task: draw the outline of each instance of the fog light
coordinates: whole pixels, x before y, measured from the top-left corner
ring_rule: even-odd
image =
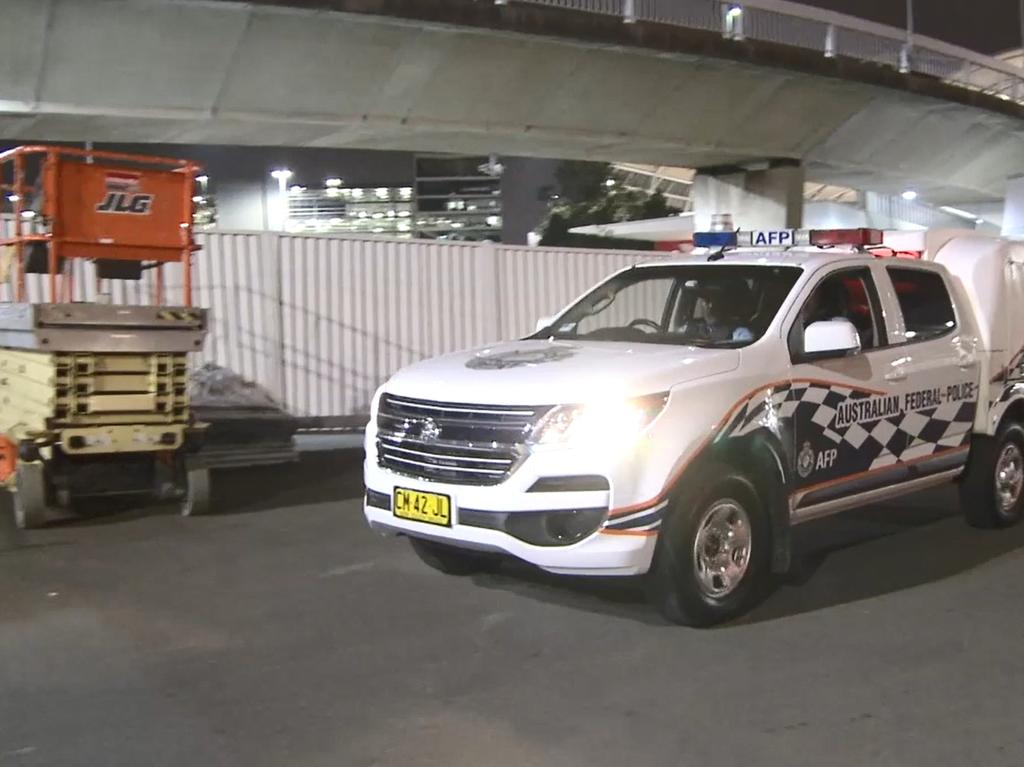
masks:
[[[608,510],[603,508],[575,510],[509,513],[506,522],[506,532],[512,536],[531,544],[541,546],[552,546],[567,545],[577,542],[594,533],[605,519]]]

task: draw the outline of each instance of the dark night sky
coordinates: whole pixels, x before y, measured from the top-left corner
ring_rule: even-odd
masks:
[[[1021,47],[1020,0],[914,0],[915,30],[920,34],[940,39],[976,50],[990,53]],[[799,0],[805,4],[845,13],[899,27],[905,26],[905,0]]]

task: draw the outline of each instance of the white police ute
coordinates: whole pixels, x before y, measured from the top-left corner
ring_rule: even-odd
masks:
[[[713,232],[696,235],[693,254],[631,267],[611,276],[524,339],[422,361],[397,372],[375,395],[366,436],[365,515],[374,530],[407,536],[424,562],[451,575],[478,572],[511,555],[557,574],[646,576],[655,605],[669,620],[688,625],[710,625],[742,614],[762,596],[773,575],[790,567],[790,529],[798,523],[942,483],[959,482],[967,522],[978,527],[1005,527],[1021,519],[1024,480],[1024,245],[967,231],[890,233],[861,229],[833,231]]]

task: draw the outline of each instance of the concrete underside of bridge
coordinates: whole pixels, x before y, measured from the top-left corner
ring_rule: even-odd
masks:
[[[923,78],[772,45],[722,40],[717,34],[647,24],[625,25],[612,17],[589,17],[546,8],[464,0],[322,0],[319,9],[208,0],[4,0],[0,28],[0,137],[8,139],[275,145],[468,152],[628,161],[695,167],[743,164],[774,157],[802,161],[809,179],[890,193],[912,184],[932,203],[998,200],[1004,193],[1008,176],[1024,172],[1024,113],[1014,106]]]

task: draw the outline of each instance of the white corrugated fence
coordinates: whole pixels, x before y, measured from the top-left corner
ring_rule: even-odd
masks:
[[[649,253],[528,248],[476,243],[266,235],[238,244],[237,239],[251,235],[206,234],[198,271],[199,295],[215,314],[205,357],[230,367],[269,387],[297,414],[328,416],[366,413],[375,388],[398,368],[425,357],[531,333],[539,316],[551,315],[612,271],[651,257]]]

